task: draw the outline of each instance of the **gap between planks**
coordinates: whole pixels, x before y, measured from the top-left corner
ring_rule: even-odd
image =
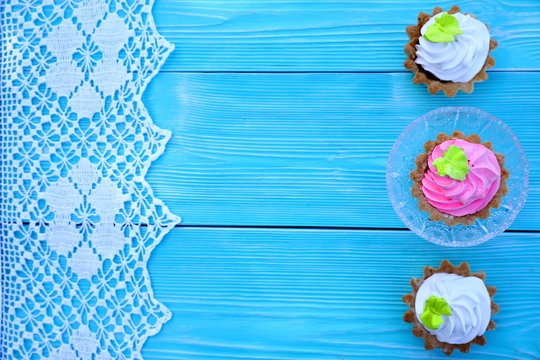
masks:
[[[372,70],[350,71],[254,71],[226,70],[194,71],[159,70],[159,73],[165,74],[169,73],[174,74],[378,74],[390,74],[411,73],[411,71],[403,69],[405,70]],[[540,69],[492,69],[487,71],[490,73],[540,73]]]
[[[221,228],[244,229],[271,229],[302,230],[344,230],[373,231],[397,231],[410,232],[411,230],[407,228],[385,227],[343,227],[321,226],[290,226],[268,225],[196,225],[192,224],[186,225],[176,223],[175,228]],[[506,233],[540,233],[540,230],[516,230],[510,229],[503,232]],[[146,226],[145,224],[140,226]]]

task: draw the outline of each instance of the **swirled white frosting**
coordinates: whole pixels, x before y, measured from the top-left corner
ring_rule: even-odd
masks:
[[[455,36],[455,41],[438,43],[427,40],[424,36],[428,28],[435,22],[435,18],[442,16],[443,13],[439,13],[431,18],[422,28],[419,43],[416,47],[416,63],[420,65],[427,71],[431,73],[441,80],[456,82],[467,82],[473,78],[482,68],[488,56],[490,44],[490,35],[486,25],[471,16],[460,13],[453,14],[457,19],[463,34]]]
[[[465,277],[454,274],[442,273],[437,273],[424,280],[417,293],[415,303],[415,309],[417,317],[420,322],[420,315],[424,312],[424,308],[426,301],[430,296],[434,296],[445,299],[451,308],[452,315],[442,315],[444,321],[436,331],[425,327],[430,333],[436,336],[439,341],[451,344],[464,344],[469,342],[477,336],[483,335],[486,330],[490,320],[491,312],[491,299],[484,282],[480,279],[476,277]]]

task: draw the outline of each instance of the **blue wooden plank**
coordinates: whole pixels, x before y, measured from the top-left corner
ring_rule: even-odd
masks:
[[[154,13],[160,33],[177,46],[163,68],[168,71],[388,71],[404,70],[402,64],[404,60],[403,47],[408,40],[404,30],[407,25],[414,24],[420,11],[430,12],[436,4],[448,10],[456,1],[444,0],[436,2],[425,0],[396,1],[388,0],[371,1],[361,0],[283,0],[261,1],[229,0],[157,0],[154,7]],[[494,53],[497,60],[497,69],[538,69],[540,65],[540,2],[536,0],[487,0],[483,1],[459,1],[463,11],[476,14],[479,19],[490,25],[493,37],[500,41],[500,46]]]
[[[158,126],[172,130],[173,136],[164,155],[154,163],[147,177],[156,193],[177,214],[182,216],[184,224],[302,226],[392,227],[403,227],[388,201],[385,186],[385,166],[391,146],[404,127],[416,117],[441,106],[474,106],[485,110],[509,124],[517,134],[529,156],[532,168],[530,196],[525,207],[511,228],[526,230],[540,229],[540,95],[538,88],[540,73],[495,73],[471,95],[462,94],[454,99],[429,95],[424,86],[412,85],[410,73],[384,74],[159,74],[145,94],[145,103]]]
[[[453,359],[493,360],[498,359],[537,359],[540,352],[540,286],[539,282],[540,234],[507,234],[477,247],[456,249],[435,246],[406,231],[363,231],[176,228],[153,253],[149,266],[156,297],[173,311],[173,319],[165,325],[161,332],[146,343],[144,354],[146,360],[182,359],[191,360],[270,359],[274,360],[376,359],[449,359],[438,350],[428,354],[423,348],[423,342],[411,334],[411,326],[401,320],[406,307],[400,297],[410,291],[409,279],[421,276],[424,265],[436,266],[444,257],[454,262],[469,261],[473,270],[486,270],[488,284],[498,288],[495,299],[502,311],[494,317],[498,328],[486,334],[488,345],[472,347],[472,354],[454,353]]]

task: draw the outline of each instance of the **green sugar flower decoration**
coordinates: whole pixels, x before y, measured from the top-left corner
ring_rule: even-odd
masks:
[[[454,36],[459,35],[464,33],[459,27],[459,23],[457,18],[447,13],[443,13],[440,17],[435,18],[435,22],[429,26],[423,37],[432,42],[440,43],[445,42],[454,42],[455,40]]]
[[[446,300],[443,298],[439,298],[435,296],[430,296],[426,301],[424,309],[424,312],[420,315],[420,319],[424,326],[428,328],[433,330],[437,330],[444,321],[441,315],[452,315],[450,307]]]
[[[432,164],[437,168],[437,172],[439,176],[444,176],[448,175],[450,178],[461,181],[465,180],[466,176],[469,172],[468,160],[464,151],[460,148],[454,145],[450,145],[448,149],[444,153],[443,157],[435,159]]]

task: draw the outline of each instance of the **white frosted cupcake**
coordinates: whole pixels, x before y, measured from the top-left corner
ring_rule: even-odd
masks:
[[[485,286],[485,276],[484,272],[471,273],[467,262],[455,267],[447,260],[443,260],[439,268],[424,267],[424,278],[410,280],[413,292],[404,296],[403,301],[410,306],[404,316],[404,321],[414,324],[413,334],[425,340],[425,349],[430,350],[440,347],[445,354],[450,355],[456,349],[468,353],[472,344],[486,345],[484,334],[487,330],[495,329],[496,325],[491,316],[499,311],[499,306],[493,302],[492,298],[496,291],[495,287]]]
[[[488,27],[470,14],[462,14],[458,6],[454,6],[447,12],[443,12],[439,6],[435,8],[432,15],[420,13],[418,17],[418,25],[407,26],[407,33],[411,41],[405,46],[405,51],[408,57],[404,64],[406,68],[415,72],[413,83],[425,83],[432,94],[442,91],[448,96],[453,97],[460,90],[469,93],[473,91],[475,82],[479,82],[487,79],[486,69],[494,66],[495,61],[489,54],[497,45],[497,41],[490,38]]]

